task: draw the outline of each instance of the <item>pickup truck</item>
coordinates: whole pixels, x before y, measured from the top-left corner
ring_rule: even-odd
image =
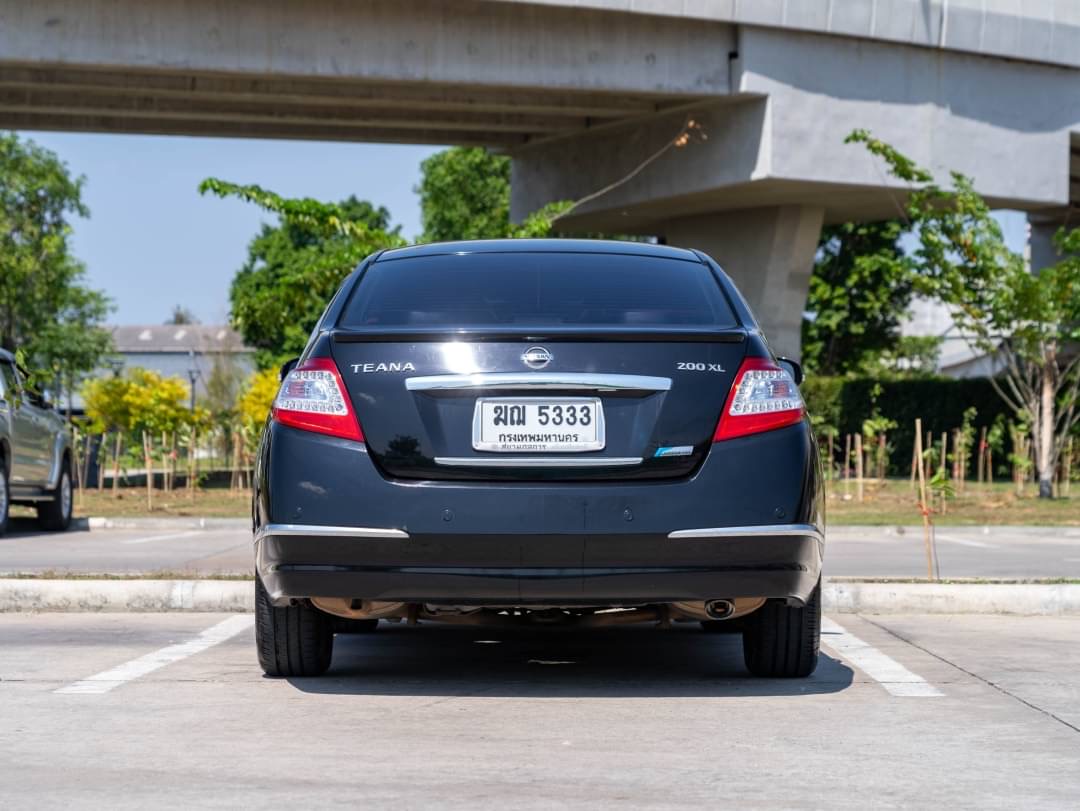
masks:
[[[72,463],[70,434],[64,419],[45,403],[42,398],[27,387],[25,375],[10,352],[0,349],[0,536],[6,530],[10,505],[33,505],[36,509],[39,523],[43,529],[63,531],[70,525],[72,513]]]

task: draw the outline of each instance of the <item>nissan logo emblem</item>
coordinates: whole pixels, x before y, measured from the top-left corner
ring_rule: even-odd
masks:
[[[521,356],[521,360],[529,367],[533,369],[539,369],[543,368],[549,364],[554,356],[545,348],[540,346],[534,346],[526,350]]]

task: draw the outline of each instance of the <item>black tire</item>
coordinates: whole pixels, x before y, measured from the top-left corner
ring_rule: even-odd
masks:
[[[746,617],[743,635],[744,660],[749,671],[756,676],[774,678],[802,678],[810,675],[816,668],[820,643],[821,610],[819,581],[805,607],[789,607],[783,601],[769,600],[760,608]]]
[[[52,501],[40,503],[36,506],[38,524],[43,529],[51,531],[65,531],[69,528],[72,517],[73,494],[70,462],[66,457],[62,464],[60,475],[56,487],[51,491]]]
[[[273,606],[260,579],[255,577],[255,600],[256,640],[259,663],[266,675],[274,677],[300,677],[321,675],[328,669],[332,658],[333,628],[330,616],[306,604],[292,605],[281,608]]]
[[[336,617],[333,621],[335,632],[341,634],[369,634],[375,632],[379,623],[379,619],[355,619],[340,617]]]
[[[10,503],[10,493],[6,468],[6,464],[3,455],[0,455],[0,536],[3,536],[7,527]]]

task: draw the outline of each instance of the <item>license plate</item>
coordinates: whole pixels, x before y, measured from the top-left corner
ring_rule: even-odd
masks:
[[[602,403],[599,398],[479,398],[475,404],[472,447],[476,450],[506,452],[575,452],[600,450],[605,447],[604,417]]]

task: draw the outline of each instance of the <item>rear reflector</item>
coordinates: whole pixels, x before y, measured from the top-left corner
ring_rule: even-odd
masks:
[[[333,360],[329,358],[311,358],[291,370],[282,383],[272,407],[273,420],[283,425],[352,440],[363,441],[363,435],[350,402],[344,394],[345,388],[339,372]]]
[[[803,417],[805,410],[802,398],[790,373],[768,358],[749,357],[744,360],[737,374],[714,433],[714,442],[771,430],[798,423]]]

